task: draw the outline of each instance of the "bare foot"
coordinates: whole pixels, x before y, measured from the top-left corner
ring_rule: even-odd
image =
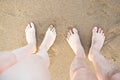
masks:
[[[35,48],[33,52],[33,54],[36,50],[36,41],[35,28],[33,23],[31,21],[30,25],[29,23],[25,30],[27,43],[30,44],[35,47]]]
[[[68,32],[67,37],[67,41],[76,55],[77,56],[84,57],[84,53],[85,54],[83,46],[82,47],[80,39],[78,33],[78,32],[76,28],[74,28]]]
[[[54,25],[50,25],[48,29],[44,38],[44,39],[41,44],[40,49],[46,49],[48,52],[49,49],[53,44],[56,38],[56,31],[54,27],[52,26]]]
[[[92,42],[91,46],[88,57],[91,62],[93,54],[92,51],[97,51],[95,50],[100,51],[103,45],[105,38],[103,31],[101,28],[94,27],[92,33]]]

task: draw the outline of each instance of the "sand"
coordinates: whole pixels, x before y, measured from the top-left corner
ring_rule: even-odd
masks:
[[[74,54],[72,50],[66,41],[65,36],[67,32],[70,27],[76,27],[79,31],[82,43],[85,49],[87,56],[90,45],[91,39],[91,31],[94,26],[99,26],[103,28],[105,32],[106,38],[106,40],[104,46],[102,50],[102,54],[108,59],[114,62],[119,66],[120,66],[120,19],[120,0],[0,0],[0,51],[8,50],[12,50],[23,46],[27,44],[25,40],[25,34],[24,30],[29,22],[34,22],[36,27],[35,27],[37,31],[37,42],[38,40],[37,46],[39,46],[49,25],[52,24],[56,27],[57,31],[57,38],[54,45],[52,47],[49,51],[49,54],[51,62],[50,69],[52,80],[69,80],[69,68],[72,61],[74,57]],[[88,62],[90,66],[92,64]]]

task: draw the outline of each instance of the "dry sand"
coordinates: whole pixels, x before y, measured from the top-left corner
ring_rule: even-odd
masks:
[[[54,45],[53,46],[49,51],[49,55],[51,60],[50,70],[52,78],[52,80],[69,80],[69,68],[72,61],[74,57],[74,53],[73,52],[67,43],[65,39],[65,35],[70,27],[74,27],[78,28],[81,38],[82,43],[86,51],[86,55],[88,52],[88,50],[90,46],[91,38],[91,30],[95,25],[100,26],[105,30],[106,38],[106,40],[102,51],[104,56],[113,61],[119,66],[120,66],[120,0],[0,0],[0,51],[8,50],[12,50],[23,46],[26,45],[24,29],[25,29],[27,24],[32,21],[36,24],[38,47],[41,42],[45,33],[45,32],[50,24],[56,25],[55,26],[57,30],[57,38]]]

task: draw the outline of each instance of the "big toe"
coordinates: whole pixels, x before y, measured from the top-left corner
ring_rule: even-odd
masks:
[[[103,31],[100,27],[98,30],[98,33],[103,34]]]
[[[54,26],[52,25],[50,25],[48,29],[48,31],[52,31]]]
[[[31,22],[30,24],[33,29],[34,27],[34,23]]]
[[[73,28],[73,33],[78,33],[78,30],[75,28]]]
[[[98,27],[94,27],[92,31],[94,32],[92,33],[97,33]]]
[[[52,29],[51,30],[52,32],[56,32],[56,30],[54,26],[52,24]]]
[[[33,23],[31,21],[30,25],[32,30],[35,31],[35,27]]]
[[[28,24],[25,30],[26,33],[30,28],[30,24]]]
[[[69,40],[71,33],[69,31],[67,34],[67,38],[65,39]]]

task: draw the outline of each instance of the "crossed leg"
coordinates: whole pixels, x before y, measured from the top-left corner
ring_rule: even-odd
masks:
[[[97,80],[96,76],[95,76],[89,68],[85,60],[85,52],[81,44],[78,33],[77,29],[73,28],[73,29],[69,31],[67,36],[67,40],[69,44],[73,50],[75,54],[75,57],[71,65],[70,70],[70,79],[73,80],[89,80],[87,79],[92,80]]]
[[[17,63],[19,61],[23,59],[23,58],[28,56],[35,52],[36,52],[36,40],[35,31],[34,24],[33,23],[29,23],[31,24],[27,24],[29,25],[27,26],[25,31],[26,35],[26,39],[28,44],[27,45],[23,47],[12,51],[6,52],[1,52],[0,57],[0,75],[2,73],[13,65]]]
[[[101,49],[103,45],[105,38],[103,31],[101,28],[94,27],[93,30],[92,42],[91,47],[89,52],[89,56],[88,57],[90,61],[92,61],[93,64],[96,70],[96,73],[99,80],[120,80],[120,71],[118,67],[113,63],[106,59],[100,52]]]

